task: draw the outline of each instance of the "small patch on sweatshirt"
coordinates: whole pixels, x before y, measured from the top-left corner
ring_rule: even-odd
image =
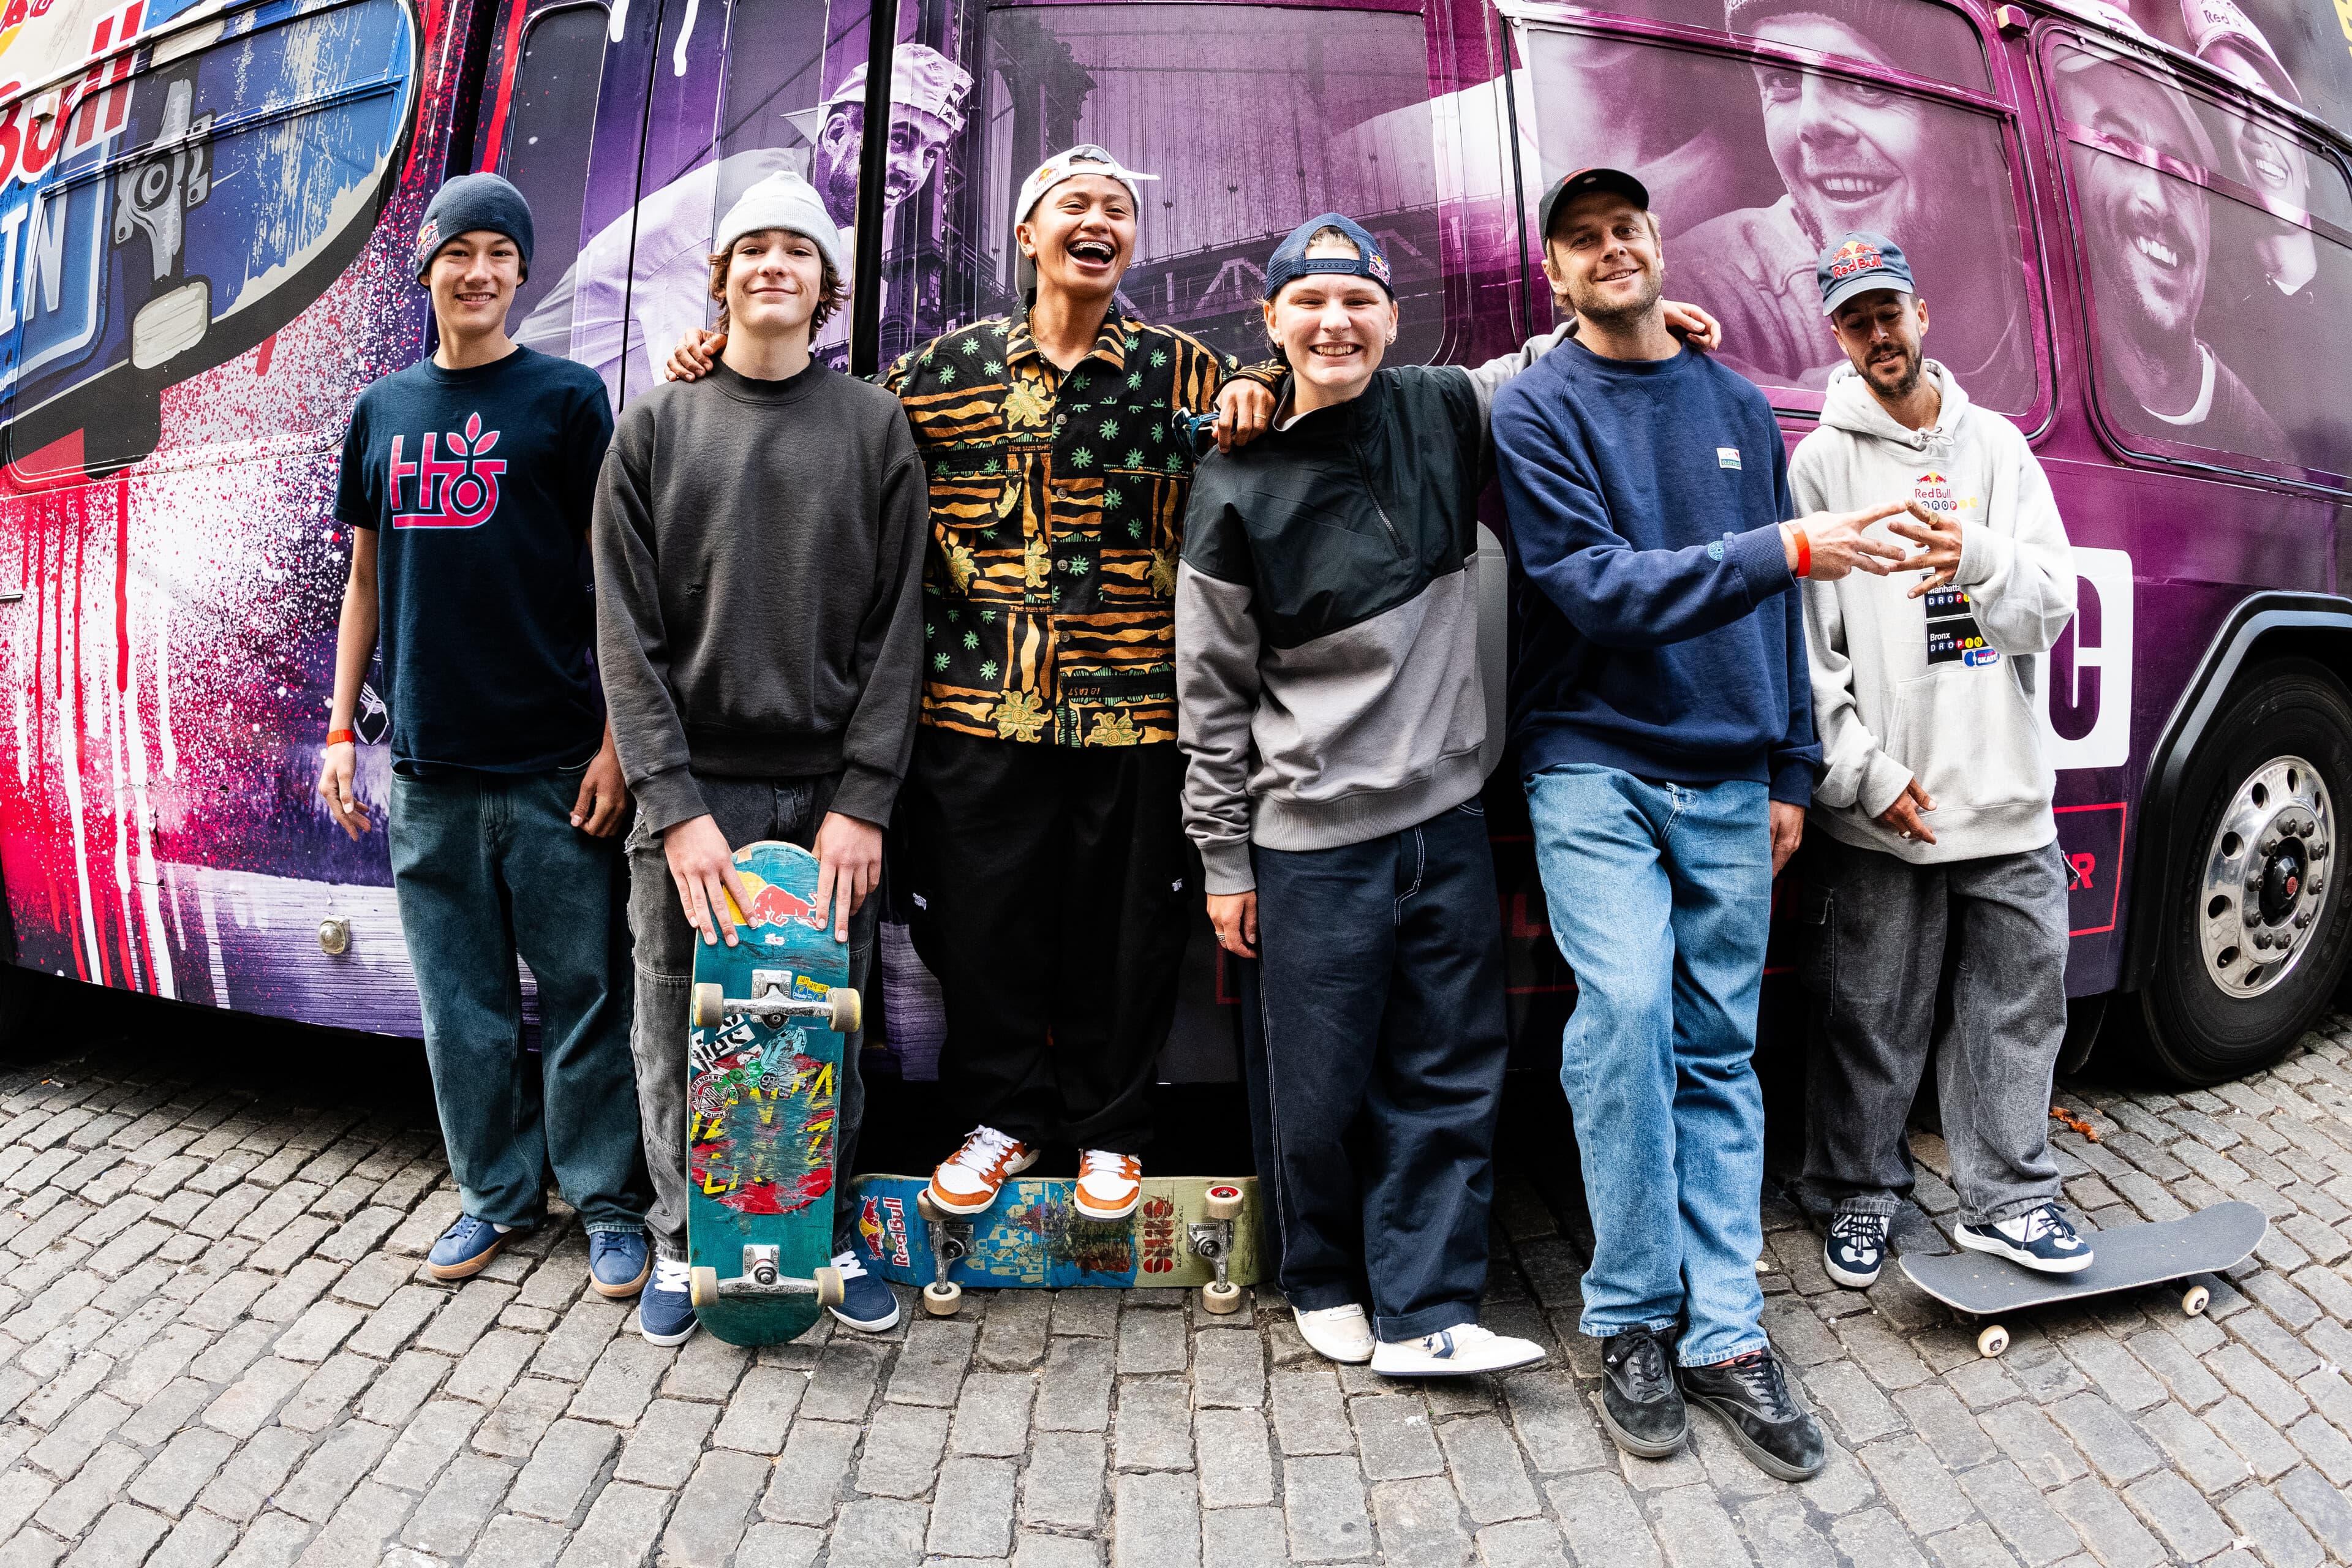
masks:
[[[1719,469],[1740,470],[1742,467],[1740,452],[1736,447],[1720,447],[1716,449]]]
[[[1734,531],[1726,531],[1719,540],[1709,542],[1706,548],[1711,561],[1720,563],[1724,558],[1727,548],[1738,537]]]

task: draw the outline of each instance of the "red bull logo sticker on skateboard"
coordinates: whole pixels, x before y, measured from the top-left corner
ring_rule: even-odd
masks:
[[[773,929],[793,921],[813,930],[822,930],[826,922],[818,914],[814,903],[750,871],[740,873],[750,900],[746,906],[738,909],[731,895],[728,895],[730,912],[739,926],[758,931],[767,927],[767,934],[758,939],[767,945],[783,945],[783,936]],[[814,987],[802,995],[822,998],[828,988],[802,982]]]
[[[861,1242],[877,1262],[904,1268],[910,1265],[912,1258],[903,1200],[894,1197],[863,1199],[859,1211],[858,1228]]]

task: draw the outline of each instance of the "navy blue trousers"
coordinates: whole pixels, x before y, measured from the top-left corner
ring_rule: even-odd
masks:
[[[1507,1049],[1496,894],[1483,813],[1475,800],[1409,829],[1340,848],[1303,853],[1254,848],[1261,935],[1255,1006],[1244,1006],[1244,1059],[1261,1146],[1260,1173],[1271,1183],[1281,1242],[1280,1284],[1295,1308],[1311,1311],[1369,1299],[1377,1333],[1393,1342],[1475,1321],[1487,1270],[1493,1142]]]

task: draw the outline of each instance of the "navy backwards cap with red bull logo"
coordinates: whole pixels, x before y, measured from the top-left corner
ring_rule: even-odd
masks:
[[[1557,181],[1545,193],[1539,207],[1538,238],[1546,243],[1550,238],[1555,216],[1565,203],[1575,196],[1600,191],[1622,195],[1645,213],[1650,209],[1650,195],[1645,186],[1632,174],[1612,168],[1589,167],[1569,173]]]
[[[1393,301],[1391,266],[1378,240],[1358,223],[1339,212],[1328,212],[1298,225],[1276,249],[1266,268],[1265,288],[1267,300],[1275,299],[1288,282],[1310,274],[1336,274],[1363,278],[1378,283]],[[1338,230],[1355,247],[1355,255],[1329,254],[1311,257],[1307,254],[1314,236],[1327,229]]]
[[[1831,316],[1844,302],[1859,294],[1876,289],[1891,289],[1908,294],[1916,292],[1912,271],[1901,248],[1887,237],[1869,231],[1853,231],[1834,242],[1822,252],[1816,265],[1817,283],[1822,297],[1822,315]]]

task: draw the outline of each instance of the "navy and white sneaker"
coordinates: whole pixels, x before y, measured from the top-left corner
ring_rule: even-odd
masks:
[[[685,1342],[699,1326],[691,1303],[689,1266],[685,1260],[666,1258],[656,1260],[652,1279],[641,1295],[637,1326],[644,1340],[657,1345],[674,1345]]]
[[[463,1214],[437,1240],[428,1255],[425,1270],[434,1279],[446,1281],[462,1280],[478,1273],[496,1258],[511,1231],[500,1231],[493,1223]]]
[[[848,1327],[868,1333],[886,1331],[898,1321],[900,1306],[887,1282],[866,1270],[855,1249],[837,1254],[831,1262],[843,1277],[845,1296],[842,1303],[830,1309],[832,1315]]]
[[[2078,1234],[2054,1204],[2046,1202],[2033,1209],[2006,1220],[1983,1224],[1962,1224],[1956,1228],[1955,1240],[1963,1247],[2000,1256],[2027,1268],[2048,1273],[2074,1273],[2088,1268],[2094,1260],[2093,1248]]]
[[[1391,1377],[1418,1377],[1460,1375],[1500,1371],[1543,1361],[1547,1352],[1532,1341],[1497,1335],[1475,1323],[1466,1323],[1402,1342],[1380,1341],[1370,1362],[1373,1373]]]
[[[1840,1287],[1859,1289],[1867,1289],[1877,1281],[1886,1256],[1889,1218],[1884,1215],[1843,1211],[1834,1215],[1824,1241],[1823,1266],[1830,1279]]]
[[[590,1283],[598,1293],[609,1299],[625,1299],[638,1292],[646,1283],[652,1267],[646,1236],[640,1231],[597,1230],[589,1232]]]

